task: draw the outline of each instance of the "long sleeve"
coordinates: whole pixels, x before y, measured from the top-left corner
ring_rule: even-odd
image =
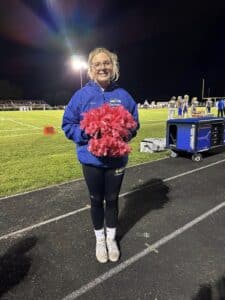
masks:
[[[140,127],[138,112],[138,108],[137,104],[134,100],[130,94],[128,94],[129,96],[129,110],[137,124],[137,127],[136,128],[131,130],[130,132],[130,136],[128,137],[128,141],[129,141],[137,135],[137,131]]]
[[[135,137],[137,135],[137,131],[140,127],[139,119],[138,114],[138,108],[136,102],[133,108],[132,115],[137,124],[137,125],[136,129],[132,130],[131,133],[131,139]]]
[[[62,125],[62,129],[64,132],[67,138],[74,141],[75,143],[80,144],[87,144],[88,142],[88,137],[85,133],[80,127],[81,114],[79,105],[81,98],[80,100],[81,97],[78,92],[77,92],[71,99],[65,110],[63,117]]]

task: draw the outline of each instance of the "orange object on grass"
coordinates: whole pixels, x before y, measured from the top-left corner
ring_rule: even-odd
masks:
[[[52,135],[56,133],[56,131],[54,127],[52,126],[45,126],[43,131],[44,133],[44,135]]]

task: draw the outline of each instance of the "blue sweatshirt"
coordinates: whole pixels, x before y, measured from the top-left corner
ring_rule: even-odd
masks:
[[[79,161],[83,164],[106,168],[120,168],[125,166],[128,161],[128,155],[120,157],[97,157],[90,153],[87,148],[88,144],[88,137],[80,127],[80,122],[83,118],[83,113],[107,103],[112,106],[116,106],[121,105],[131,113],[138,125],[136,129],[132,131],[130,138],[136,136],[136,131],[139,127],[139,124],[137,106],[130,94],[125,90],[119,87],[113,82],[109,87],[103,91],[99,85],[93,81],[89,81],[86,85],[75,93],[72,97],[65,110],[62,123],[62,128],[67,138],[73,140],[76,144],[76,150]]]
[[[218,102],[218,109],[223,110],[225,105],[224,103],[224,99],[220,99]]]

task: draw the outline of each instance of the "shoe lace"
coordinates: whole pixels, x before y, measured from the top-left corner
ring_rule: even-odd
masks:
[[[107,241],[107,246],[109,251],[118,251],[118,249],[117,244],[115,240],[110,239],[108,240]]]
[[[106,244],[104,239],[102,240],[98,240],[97,243],[97,248],[100,250],[102,250],[106,248]]]

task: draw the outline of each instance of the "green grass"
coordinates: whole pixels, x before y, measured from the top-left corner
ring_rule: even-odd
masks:
[[[66,139],[60,128],[62,119],[63,111],[32,111],[28,112],[0,112],[0,197],[15,194],[17,193],[68,181],[82,177],[81,168],[75,154],[75,144]],[[165,137],[167,109],[156,109],[152,110],[139,110],[141,127],[136,138],[132,140],[131,145],[133,150],[129,159],[129,165],[141,163],[165,157],[169,154],[165,151],[151,154],[149,153],[140,153],[139,150],[140,141],[147,137]],[[47,125],[52,125],[57,129],[57,134],[50,136],[43,136],[43,128]]]

